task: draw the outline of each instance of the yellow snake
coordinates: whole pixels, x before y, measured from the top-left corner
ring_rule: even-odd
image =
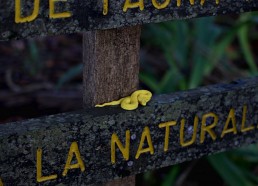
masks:
[[[106,106],[117,105],[121,104],[121,107],[126,110],[133,110],[137,108],[138,108],[139,102],[142,106],[146,106],[147,102],[150,101],[151,97],[152,97],[152,93],[150,91],[144,90],[137,90],[130,95],[132,96],[128,96],[124,98],[119,99],[119,100],[97,105],[94,107],[102,107]]]

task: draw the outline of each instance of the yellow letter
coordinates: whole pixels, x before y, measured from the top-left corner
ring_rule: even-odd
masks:
[[[205,133],[208,132],[213,140],[215,140],[217,136],[216,135],[212,129],[213,128],[217,125],[218,121],[218,116],[216,114],[212,113],[208,113],[208,114],[203,115],[202,120],[201,130],[200,143],[203,143],[205,138]],[[212,117],[214,121],[213,122],[211,125],[207,126],[206,127],[207,118],[210,118],[208,117]]]
[[[108,13],[108,0],[103,0],[103,15],[107,15]]]
[[[145,127],[142,133],[142,134],[139,147],[138,148],[135,158],[138,159],[141,154],[146,152],[150,152],[150,154],[154,154],[154,149],[151,138],[150,133],[150,131],[148,127]],[[147,142],[149,147],[144,149],[143,148],[144,143],[145,139],[146,138],[147,138]]]
[[[15,23],[19,23],[30,22],[34,20],[38,16],[39,10],[39,0],[34,0],[34,7],[33,11],[31,15],[26,17],[21,17],[21,0],[15,0]]]
[[[228,117],[226,121],[226,123],[224,127],[222,132],[221,137],[222,139],[225,135],[226,134],[232,132],[235,134],[237,134],[236,121],[235,115],[235,111],[234,109],[230,109],[230,111]],[[232,121],[232,125],[233,127],[229,129],[228,130],[228,126],[230,122],[231,119]]]
[[[131,2],[131,0],[126,0],[123,8],[123,11],[126,12],[128,8],[135,8],[139,7],[141,11],[144,9],[144,0],[139,0],[139,2]]]
[[[72,16],[73,15],[69,12],[55,13],[55,2],[65,2],[68,0],[49,0],[49,12],[50,10],[49,15],[49,17],[54,19],[57,18],[67,18]]]
[[[153,6],[157,9],[161,9],[165,8],[169,5],[170,1],[171,0],[165,0],[165,2],[163,3],[157,2],[157,0],[152,0],[152,2]]]
[[[4,185],[1,178],[0,179],[0,186],[4,186]]]
[[[184,147],[187,146],[188,146],[194,143],[196,139],[197,132],[198,122],[198,116],[195,116],[194,123],[193,134],[191,140],[187,142],[184,142],[184,131],[185,123],[185,119],[183,119],[181,120],[180,133],[180,145]]]
[[[194,5],[195,0],[194,2],[194,0],[190,0],[190,4],[193,5]]]
[[[129,158],[130,139],[130,132],[128,129],[126,132],[125,147],[123,147],[123,146],[117,135],[115,134],[116,133],[112,134],[111,141],[111,160],[112,164],[114,164],[116,160],[115,155],[115,145],[116,143],[119,149],[122,153],[123,156],[125,160],[128,160]]]
[[[83,172],[85,171],[85,167],[80,155],[80,154],[77,142],[72,142],[68,155],[68,156],[65,166],[64,170],[62,174],[63,176],[67,176],[66,175],[69,169],[75,169],[80,168],[82,173]],[[77,160],[79,162],[75,164],[71,164],[72,158],[73,158],[73,155],[74,153]]]
[[[178,7],[181,6],[181,0],[177,0],[177,5]]]
[[[165,126],[165,136],[164,151],[166,152],[168,150],[169,140],[170,126],[172,126],[176,125],[176,121],[169,121],[171,122],[167,122],[159,124],[159,128],[164,128]]]
[[[200,3],[202,5],[202,7],[205,2],[205,0],[201,0]],[[219,0],[216,0],[216,4],[219,4]]]
[[[241,132],[246,132],[250,130],[253,130],[254,128],[254,126],[252,125],[248,127],[245,127],[246,119],[247,106],[245,105],[244,104],[243,109],[242,121],[241,128]]]
[[[42,176],[42,149],[40,148],[38,149],[37,150],[37,158],[36,163],[37,167],[36,165],[37,173],[37,182],[41,182],[49,180],[56,179],[57,177],[57,175],[56,174],[48,176]]]

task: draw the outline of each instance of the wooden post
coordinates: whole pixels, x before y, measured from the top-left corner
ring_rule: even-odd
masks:
[[[134,27],[115,29],[89,32],[85,33],[83,39],[83,59],[84,63],[83,82],[83,92],[84,108],[92,107],[98,103],[108,102],[127,96],[137,89],[138,87],[139,60],[140,40],[140,26],[134,26]]]
[[[93,107],[97,104],[112,101],[129,95],[138,88],[139,61],[140,41],[140,34],[141,30],[140,26],[134,26],[134,27],[88,32],[83,35],[83,61],[84,65],[83,76],[83,97],[84,107],[87,108]],[[106,184],[107,185],[126,185],[131,186],[135,185],[135,175],[130,177],[113,181]]]

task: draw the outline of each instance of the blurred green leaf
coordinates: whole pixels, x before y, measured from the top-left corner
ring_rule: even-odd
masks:
[[[227,156],[224,154],[216,154],[218,155],[209,156],[208,159],[211,164],[213,167],[225,181],[228,185],[233,186],[254,186],[244,175],[244,174],[240,168],[236,166],[233,162],[229,160]]]
[[[157,82],[156,81],[152,75],[146,72],[143,72],[139,74],[139,77],[143,83],[144,83],[154,92],[159,92],[159,88],[160,89]]]
[[[161,23],[157,25],[151,24],[144,26],[142,38],[144,45],[150,48],[154,46],[162,51],[162,55],[165,59],[168,67],[162,76],[158,78],[156,70],[150,70],[150,66],[140,73],[140,79],[155,93],[166,93],[184,89],[194,88],[200,86],[205,78],[215,69],[220,70],[226,74],[224,75],[229,75],[228,72],[234,73],[243,72],[247,75],[246,71],[253,75],[258,75],[257,66],[256,62],[254,58],[254,54],[250,46],[250,39],[254,38],[258,39],[258,34],[251,31],[258,22],[258,13],[253,13],[249,14],[243,14],[233,22],[231,17],[225,25],[215,23],[216,19],[211,17],[196,19],[188,21],[177,21]],[[253,146],[247,148],[235,150],[231,153],[215,155],[208,158],[209,162],[229,186],[246,186],[257,185],[257,177],[252,171],[252,166],[257,165],[258,155],[258,150],[257,146]],[[174,177],[176,170],[172,169],[168,178],[165,178],[164,184],[167,185],[174,183]],[[244,57],[248,68],[242,69],[237,64],[232,66],[233,63]],[[242,52],[234,50],[237,43],[242,48]],[[232,64],[227,62],[232,60]],[[244,56],[241,58],[241,53]]]
[[[172,166],[169,172],[164,179],[163,183],[162,181],[162,186],[170,186],[174,185],[179,174],[180,169],[179,165],[176,165]]]
[[[235,156],[238,156],[243,158],[249,161],[258,163],[258,149],[257,145],[251,145],[249,146],[244,148],[238,149],[232,152],[234,153],[231,153]]]
[[[252,54],[249,44],[249,37],[248,33],[249,29],[249,24],[248,26],[242,27],[238,29],[238,35],[240,46],[242,50],[246,61],[250,69],[250,71],[252,74],[256,74],[258,71],[258,69]],[[239,18],[241,19],[239,20],[244,21],[249,20],[251,14],[245,14]]]
[[[40,53],[35,41],[31,39],[29,40],[28,41],[28,53],[26,58],[25,59],[24,64],[24,68],[28,71],[31,76],[33,76],[37,75],[42,68],[43,66],[42,62],[40,58]]]
[[[258,185],[258,176],[254,174],[251,172],[249,172],[251,171],[243,168],[242,169],[242,170],[246,177],[253,181],[256,186]]]
[[[71,68],[64,74],[60,77],[57,84],[57,88],[61,88],[63,85],[71,80],[75,77],[82,73],[83,64],[79,64]]]

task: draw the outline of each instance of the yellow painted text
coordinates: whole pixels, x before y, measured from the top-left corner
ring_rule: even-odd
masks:
[[[243,107],[242,121],[241,126],[241,132],[246,132],[250,130],[253,130],[255,128],[254,125],[251,125],[248,127],[245,126],[246,120],[247,107],[245,104]]]
[[[55,174],[47,176],[42,176],[42,149],[40,148],[38,149],[37,150],[36,166],[37,174],[36,173],[37,178],[37,182],[42,182],[50,180],[58,178],[57,177],[57,175]]]
[[[34,20],[38,17],[39,13],[40,5],[40,0],[34,0],[33,7],[33,9],[31,15],[27,15],[27,16],[22,15],[22,13],[21,0],[15,0],[15,23],[21,23],[30,22]],[[55,10],[55,3],[60,2],[67,2],[67,0],[49,0],[49,17],[52,19],[63,18],[67,18],[72,16],[72,13],[70,12],[62,12],[56,13]]]
[[[166,0],[162,3],[161,3],[156,0],[152,0],[152,2],[153,6],[157,9],[164,9],[165,8],[169,5],[170,1],[171,0]]]
[[[215,140],[217,136],[216,135],[214,131],[212,130],[218,123],[218,116],[216,114],[212,113],[208,113],[208,114],[203,115],[202,120],[201,130],[200,143],[203,143],[205,139],[205,136],[206,132],[210,135],[213,140]],[[207,122],[208,117],[209,119],[213,118],[213,122],[212,124],[207,126],[206,124]]]
[[[115,153],[116,155],[116,150],[115,146],[117,145],[119,149],[122,153],[123,156],[125,160],[128,160],[129,158],[130,139],[130,132],[128,129],[126,132],[125,144],[125,148],[122,144],[118,137],[115,133],[113,135],[112,133],[111,142],[111,162],[114,164],[116,162],[116,158]]]
[[[142,134],[140,142],[135,158],[138,159],[141,154],[143,153],[150,152],[150,154],[154,154],[154,149],[151,138],[149,127],[145,127],[142,133]],[[143,148],[144,144],[146,138],[147,140],[148,148]]]
[[[71,144],[67,159],[64,170],[62,174],[64,176],[66,176],[69,169],[75,169],[80,168],[82,173],[83,172],[85,171],[85,166],[83,161],[82,160],[79,150],[77,142],[72,142],[72,144]],[[71,162],[73,158],[74,154],[75,155],[77,162],[76,164],[71,164]]]
[[[67,2],[67,0],[49,0],[49,17],[53,19],[60,18],[67,18],[72,16],[71,12],[66,12],[56,13],[55,10],[55,3],[58,2]]]
[[[197,132],[198,122],[199,118],[198,120],[198,116],[195,116],[194,121],[194,126],[192,131],[193,131],[192,137],[191,140],[190,140],[187,142],[184,141],[184,133],[185,123],[185,119],[181,119],[180,134],[180,145],[184,147],[187,146],[188,146],[194,143],[196,139]]]
[[[130,8],[139,8],[141,11],[144,10],[144,0],[140,0],[137,2],[131,2],[131,0],[125,0],[125,3],[123,9],[124,12],[128,12],[126,11]]]
[[[236,122],[235,111],[232,107],[232,110],[231,108],[228,116],[224,127],[222,132],[221,137],[222,139],[227,133],[231,133],[234,132],[232,133],[237,134]],[[230,121],[232,124],[232,128],[228,128],[229,126]]]
[[[103,0],[103,15],[107,15],[108,13],[108,0]]]
[[[165,134],[164,151],[166,152],[168,149],[169,141],[170,127],[171,126],[172,126],[176,125],[176,121],[171,121],[167,122],[159,124],[159,128],[164,128],[165,126]]]
[[[144,0],[140,0],[136,1],[132,0],[125,0],[124,6],[123,7],[123,11],[126,12],[127,12],[128,9],[135,8],[139,8],[140,11],[143,11],[145,7],[144,6]],[[160,2],[160,0],[151,0],[153,5],[155,9],[163,9],[168,7],[171,2],[171,0],[163,0],[163,2]],[[103,0],[103,12],[102,10],[103,15],[107,15],[108,13],[109,4],[109,0]],[[179,6],[180,8],[182,1],[183,0],[176,0],[178,8]],[[193,6],[195,4],[196,0],[189,0],[190,4]],[[204,5],[206,0],[200,0],[200,5],[202,6]],[[215,3],[218,4],[219,4],[220,1],[219,0],[215,0]],[[135,2],[132,2],[133,1]]]
[[[19,23],[30,22],[34,20],[35,20],[39,13],[39,4],[40,0],[34,0],[34,7],[31,15],[30,15],[23,17],[22,18],[21,5],[21,0],[15,0],[15,23]]]

